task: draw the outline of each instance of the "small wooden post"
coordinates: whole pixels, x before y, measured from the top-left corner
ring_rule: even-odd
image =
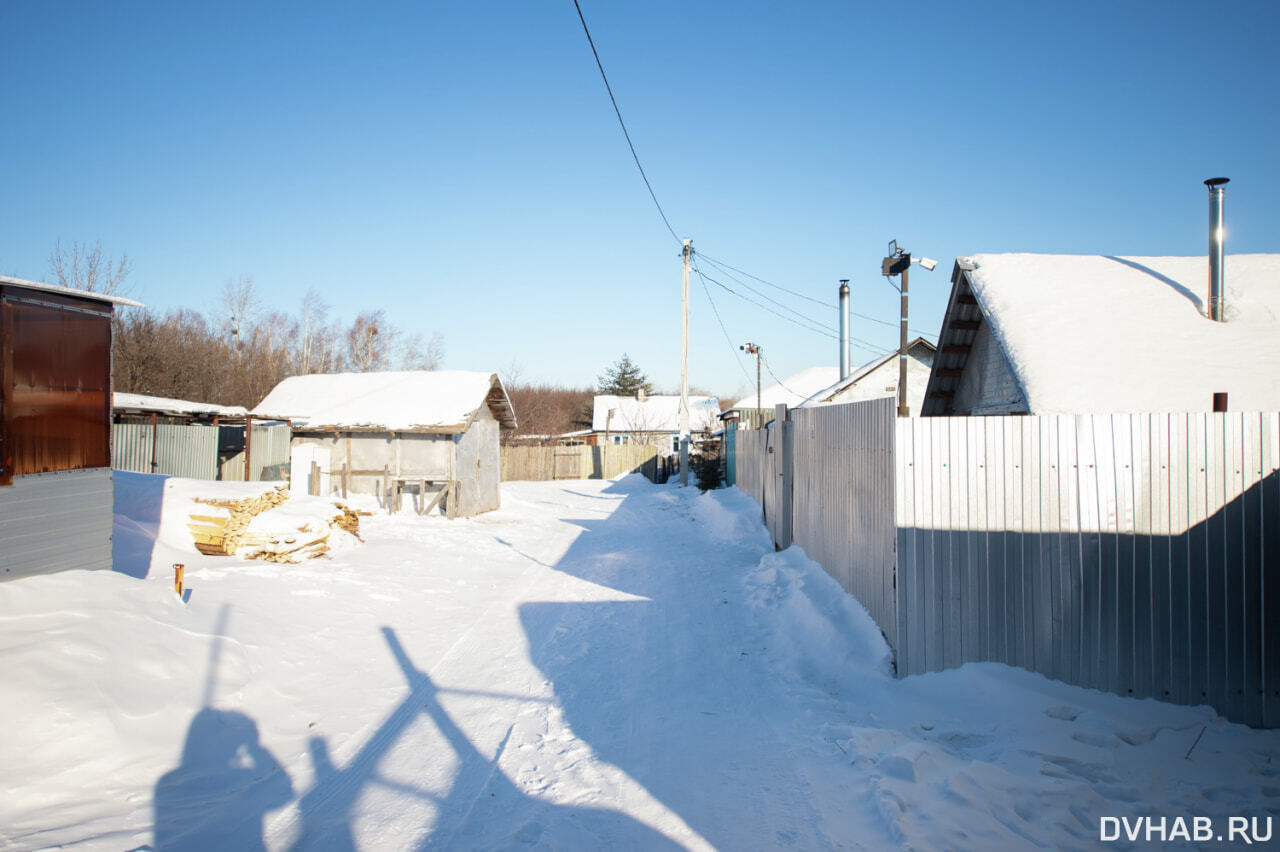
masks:
[[[157,413],[153,411],[150,415],[150,423],[152,431],[152,447],[150,468],[152,473],[156,473],[158,468],[158,436]]]
[[[344,500],[348,498],[349,478],[349,465],[347,461],[344,461],[342,469],[342,495]]]
[[[385,503],[389,514],[393,513],[394,511],[390,489],[389,465],[384,464],[383,481],[383,493],[385,497]]]
[[[174,563],[174,588],[180,599],[184,593],[184,565],[181,563]]]
[[[251,454],[252,415],[246,416],[245,433],[245,447],[244,480],[247,482],[252,481]]]
[[[321,474],[318,462],[314,461],[311,462],[308,489],[308,493],[313,496],[320,496],[321,484]]]

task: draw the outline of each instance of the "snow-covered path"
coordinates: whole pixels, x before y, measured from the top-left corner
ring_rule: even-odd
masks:
[[[1102,817],[1192,816],[1265,818],[1280,813],[1280,735],[1229,724],[1208,710],[1121,699],[992,664],[898,681],[888,674],[888,649],[866,613],[798,549],[773,554],[753,503],[740,492],[655,487],[641,481],[504,484],[502,510],[465,521],[374,514],[362,524],[366,543],[302,565],[273,565],[195,554],[184,526],[193,496],[243,493],[262,487],[117,474],[116,573],[73,572],[0,584],[0,658],[6,662],[0,716],[0,848],[205,849],[635,848],[806,849],[1097,847]],[[171,590],[173,562],[185,562],[191,594],[184,604]]]

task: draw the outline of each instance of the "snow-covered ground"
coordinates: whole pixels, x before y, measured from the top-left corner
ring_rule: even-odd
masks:
[[[201,482],[117,473],[116,573],[70,572],[0,584],[0,768],[0,849],[306,849],[529,848],[916,849],[1092,848],[1112,817],[1210,818],[1224,835],[1230,818],[1280,816],[1280,735],[1227,723],[1210,710],[1123,699],[986,663],[897,681],[888,673],[888,649],[866,613],[798,549],[774,554],[751,501],[736,489],[716,492],[653,486],[634,476],[610,482],[505,483],[502,510],[467,520],[377,515],[363,519],[364,543],[297,566],[198,556],[184,527],[195,496],[242,496],[266,486]],[[173,562],[186,563],[189,595],[185,603],[171,589]]]

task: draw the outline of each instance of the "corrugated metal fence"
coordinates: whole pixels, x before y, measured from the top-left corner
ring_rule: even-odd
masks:
[[[1257,726],[1280,727],[1280,415],[1247,413],[896,419],[890,405],[877,401],[791,412],[795,444],[793,539],[867,606],[894,648],[900,675],[937,670],[979,660],[1003,661],[1081,685],[1134,696],[1213,706],[1229,718]],[[739,475],[765,454],[738,440]]]
[[[114,469],[208,480],[227,479],[240,481],[244,479],[244,453],[240,452],[219,465],[219,428],[227,428],[208,425],[180,425],[136,423],[115,423],[113,427],[112,465]],[[287,425],[254,425],[252,429],[251,458],[254,480],[281,478],[281,474],[287,471],[291,430]],[[152,467],[153,456],[157,464]]]
[[[115,423],[113,427],[113,469],[209,480],[217,479],[217,428],[212,426],[126,423]],[[152,467],[153,452],[157,466]]]

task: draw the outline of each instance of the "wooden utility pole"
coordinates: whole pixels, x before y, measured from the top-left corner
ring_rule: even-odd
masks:
[[[688,369],[689,295],[690,258],[692,253],[691,240],[687,238],[683,240],[682,261],[682,297],[683,301],[682,324],[682,354],[681,393],[679,415],[680,434],[679,439],[679,455],[680,483],[683,487],[688,485],[690,426]]]

